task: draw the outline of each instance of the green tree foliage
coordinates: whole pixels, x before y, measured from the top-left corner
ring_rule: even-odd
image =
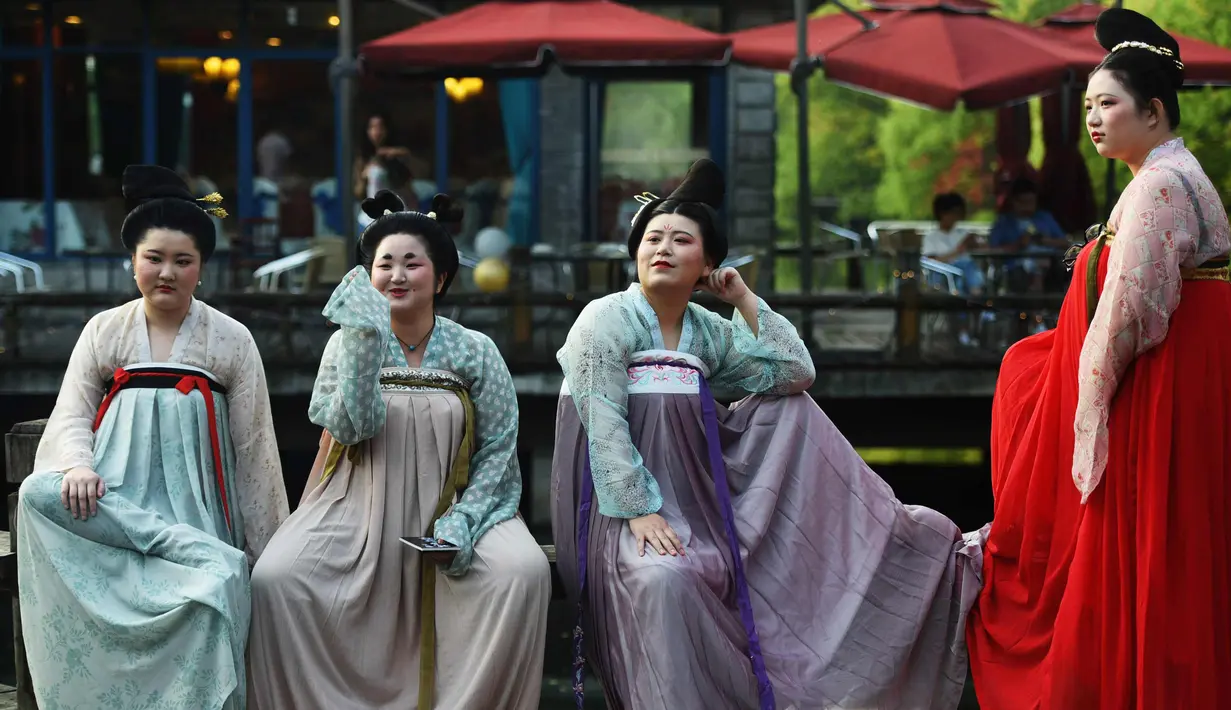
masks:
[[[809,104],[808,108],[811,188],[813,196],[835,196],[841,199],[837,220],[844,221],[875,213],[875,194],[882,175],[884,159],[877,141],[878,125],[890,106],[885,100],[838,86],[815,77],[809,81]],[[790,88],[788,76],[779,76],[777,98],[776,172],[775,187],[776,220],[779,233],[785,241],[795,241],[797,237],[798,157],[797,122],[798,100]]]
[[[952,113],[937,112],[894,101],[878,127],[877,142],[885,156],[885,165],[876,193],[875,217],[882,219],[930,218],[932,197],[939,191],[957,191],[964,195],[975,211],[990,203],[993,166],[989,149],[994,140],[994,114],[990,112],[970,112],[960,108]]]
[[[1033,22],[1041,20],[1048,16],[1065,9],[1079,2],[1079,0],[999,0],[999,14],[1004,17],[1019,22]]]

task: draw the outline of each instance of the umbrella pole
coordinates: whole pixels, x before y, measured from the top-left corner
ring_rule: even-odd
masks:
[[[792,87],[797,97],[797,157],[798,173],[797,218],[800,242],[799,255],[799,274],[802,294],[811,294],[813,284],[812,270],[813,264],[811,244],[811,202],[807,81],[814,68],[807,51],[808,23],[808,0],[793,0],[797,26],[797,55],[792,72]],[[811,313],[806,312],[802,323],[801,337],[806,345],[812,346],[812,320]]]
[[[337,64],[340,70],[336,72],[336,99],[338,103],[338,129],[340,138],[338,155],[339,169],[338,196],[341,208],[342,236],[346,238],[348,244],[356,244],[356,232],[355,199],[351,177],[354,159],[353,103],[356,68],[354,58],[354,17],[352,0],[338,0],[337,10],[340,21],[338,31],[338,53]]]

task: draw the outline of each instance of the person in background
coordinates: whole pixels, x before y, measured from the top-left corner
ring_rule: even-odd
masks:
[[[923,235],[921,255],[954,266],[963,272],[958,286],[960,296],[982,296],[984,289],[984,276],[981,265],[967,253],[977,245],[977,237],[957,225],[967,217],[967,206],[963,197],[956,193],[943,193],[935,196],[933,203],[933,214],[938,224]],[[969,331],[969,317],[964,313],[953,313],[954,329],[961,344],[967,346],[977,344]]]
[[[292,144],[283,132],[276,128],[267,132],[258,142],[256,148],[256,157],[258,168],[258,175],[280,186],[288,173],[288,162],[293,153]]]
[[[984,287],[984,278],[979,266],[968,253],[977,245],[977,238],[957,225],[967,217],[967,204],[963,197],[956,193],[943,193],[935,196],[932,208],[937,225],[924,234],[922,242],[922,255],[954,266],[962,270],[962,293],[968,295],[981,295]]]
[[[369,117],[360,153],[356,158],[353,170],[353,189],[356,198],[360,200],[373,198],[382,190],[391,190],[407,203],[417,205],[418,199],[407,191],[415,176],[411,167],[412,159],[408,149],[401,146],[390,145],[389,121],[384,114],[374,113]],[[361,212],[358,216],[360,230],[365,229],[374,220]]]
[[[1011,185],[1009,196],[1005,203],[1005,209],[993,224],[989,240],[992,248],[1010,252],[1045,255],[1056,258],[1071,245],[1063,230],[1050,212],[1039,207],[1038,186],[1029,178],[1019,178]],[[1017,280],[1012,278],[1012,273],[1022,274],[1029,283],[1029,290],[1041,292],[1047,271],[1055,260],[1050,259],[1027,259],[1009,262],[1004,265],[1011,273],[1010,282]]]

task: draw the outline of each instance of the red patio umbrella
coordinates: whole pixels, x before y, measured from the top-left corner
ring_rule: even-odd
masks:
[[[365,68],[404,73],[426,73],[457,70],[461,68],[531,70],[544,67],[551,58],[563,65],[574,67],[636,66],[640,65],[693,67],[726,63],[731,45],[728,37],[606,0],[550,0],[519,2],[499,1],[483,3],[364,44],[360,49]]]
[[[809,52],[819,63],[829,81],[942,110],[952,110],[959,100],[972,109],[997,106],[1058,89],[1081,58],[1081,52],[1037,29],[989,15],[992,5],[980,0],[887,0],[867,3],[874,9],[861,14],[878,26],[863,32],[858,21],[846,15],[828,15],[809,20]],[[778,70],[788,69],[795,57],[795,23],[785,23],[731,34],[733,58],[743,63]]]
[[[1083,79],[1104,57],[1106,52],[1094,38],[1093,26],[1099,15],[1105,8],[1100,4],[1092,2],[1081,2],[1047,18],[1041,29],[1054,37],[1068,41],[1083,54],[1082,75]],[[1181,35],[1172,34],[1180,47],[1180,57],[1185,65],[1185,86],[1216,85],[1231,85],[1231,49]]]

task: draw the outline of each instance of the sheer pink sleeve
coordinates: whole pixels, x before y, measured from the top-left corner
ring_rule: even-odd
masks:
[[[1157,168],[1142,172],[1117,205],[1118,225],[1112,220],[1116,234],[1110,248],[1107,276],[1080,355],[1078,401],[1075,419],[1075,446],[1072,475],[1084,502],[1099,483],[1107,463],[1109,409],[1121,377],[1132,360],[1161,342],[1167,335],[1170,317],[1180,302],[1182,265],[1190,265],[1198,247],[1201,219],[1193,204],[1193,193],[1177,171]]]

